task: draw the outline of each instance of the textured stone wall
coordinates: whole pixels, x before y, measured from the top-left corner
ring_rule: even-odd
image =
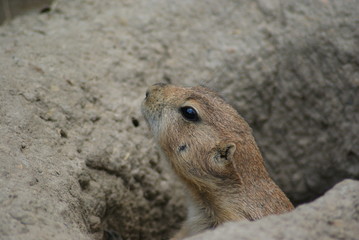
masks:
[[[336,183],[346,178],[359,178],[358,142],[359,122],[359,57],[358,1],[276,1],[272,0],[264,1],[140,1],[90,0],[72,1],[58,0],[49,11],[41,14],[34,12],[0,26],[0,236],[5,239],[100,239],[104,236],[120,235],[124,239],[167,239],[180,225],[186,214],[184,200],[186,194],[181,185],[160,156],[139,109],[147,87],[157,82],[166,82],[183,85],[204,84],[220,92],[250,123],[272,176],[294,202],[298,204],[317,198]],[[332,193],[329,221],[337,213],[344,218],[344,226],[339,222],[328,223],[327,229],[334,225],[343,226],[349,236],[356,233],[345,214],[350,205],[357,206],[354,182],[349,182],[342,194],[354,197],[342,203],[337,203],[339,188]],[[308,228],[302,215],[309,209],[314,208],[313,219],[319,219],[329,207],[317,208],[319,201],[283,217],[271,217],[265,220],[275,223],[278,236],[285,236],[283,221],[303,221],[303,233]],[[261,234],[254,223],[251,235],[256,236]],[[352,220],[358,221],[356,211]],[[323,225],[318,232],[327,230]]]

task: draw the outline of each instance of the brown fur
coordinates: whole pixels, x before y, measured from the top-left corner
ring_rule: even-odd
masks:
[[[294,208],[285,195],[271,179],[266,171],[262,157],[253,137],[251,129],[242,117],[216,93],[204,87],[187,88],[163,84],[154,84],[147,92],[142,107],[143,113],[161,149],[171,164],[176,173],[188,188],[190,197],[188,217],[181,230],[173,239],[180,239],[193,235],[206,229],[213,228],[227,221],[256,220],[268,215],[286,213]],[[184,106],[190,106],[196,109],[201,121],[195,122],[186,120],[181,114],[179,109]]]

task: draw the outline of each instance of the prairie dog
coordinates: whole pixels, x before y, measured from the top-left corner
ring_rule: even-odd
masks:
[[[211,229],[227,221],[256,220],[268,215],[285,213],[293,209],[293,205],[277,185],[273,182],[265,168],[263,159],[254,139],[251,128],[235,109],[228,104],[216,93],[202,86],[188,88],[160,83],[152,86],[147,90],[145,99],[142,104],[142,112],[160,148],[176,173],[188,189],[190,201],[188,208],[188,216],[181,229],[172,239],[182,239],[193,235],[207,229]]]

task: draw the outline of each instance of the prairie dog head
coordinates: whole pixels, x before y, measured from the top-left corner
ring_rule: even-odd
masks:
[[[189,88],[163,84],[155,84],[148,89],[142,105],[142,111],[155,138],[162,151],[169,160],[175,171],[182,179],[203,189],[219,187],[230,182],[241,182],[242,177],[239,170],[245,168],[248,164],[244,161],[251,161],[251,159],[246,159],[246,152],[254,151],[256,154],[260,154],[254,142],[249,126],[230,105],[225,102],[218,94],[204,87],[193,87]],[[241,162],[238,158],[243,159],[243,165]]]

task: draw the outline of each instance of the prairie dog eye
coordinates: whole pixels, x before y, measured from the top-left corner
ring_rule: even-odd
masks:
[[[184,118],[189,121],[193,121],[194,122],[199,121],[199,117],[197,112],[193,107],[187,106],[183,106],[185,107],[181,107],[180,110],[181,113]]]

